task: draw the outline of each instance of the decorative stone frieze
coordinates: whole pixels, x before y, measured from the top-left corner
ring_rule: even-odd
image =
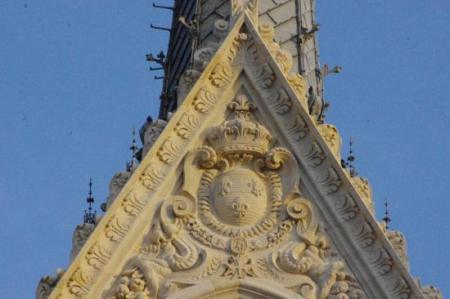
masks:
[[[242,14],[231,25],[227,36],[182,103],[115,200],[108,211],[52,293],[51,298],[165,298],[195,298],[193,292],[212,295],[206,291],[212,285],[222,290],[238,281],[238,288],[254,288],[258,294],[268,294],[267,280],[278,295],[267,298],[423,298],[422,292],[405,268],[397,254],[370,212],[350,178],[340,166],[340,137],[330,125],[318,126],[304,105],[306,91],[302,89],[301,78],[294,84],[289,78],[286,60],[273,42],[265,38],[246,14]],[[272,96],[278,92],[281,100]]]
[[[72,239],[72,241],[71,260],[73,261],[81,249],[84,245],[95,228],[95,224],[87,223],[82,223],[84,224],[77,225],[77,226],[74,231]]]

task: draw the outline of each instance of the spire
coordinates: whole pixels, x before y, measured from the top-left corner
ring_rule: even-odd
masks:
[[[126,165],[126,171],[131,172],[136,168],[138,163],[137,158],[138,149],[139,149],[136,142],[136,133],[135,128],[133,128],[132,133],[132,142],[130,147],[131,153],[131,159]]]
[[[349,143],[349,152],[347,157],[346,160],[342,160],[341,163],[344,168],[348,168],[350,173],[350,176],[353,177],[358,175],[358,174],[353,163],[356,159],[355,155],[354,157],[353,147],[353,143],[354,143],[351,137],[350,136]]]
[[[386,230],[390,229],[389,228],[389,224],[390,224],[392,220],[389,215],[389,209],[388,211],[389,205],[387,198],[384,204],[385,206],[385,215],[382,220],[384,221],[386,226]]]
[[[93,208],[92,205],[94,204],[95,200],[92,193],[92,178],[90,178],[89,183],[89,191],[88,196],[86,199],[87,205],[88,203],[88,207],[85,211],[84,216],[84,223],[87,224],[87,223],[91,224],[95,224],[96,222],[96,212]]]

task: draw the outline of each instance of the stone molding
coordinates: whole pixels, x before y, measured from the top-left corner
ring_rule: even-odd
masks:
[[[123,257],[128,255],[131,248],[136,248],[136,241],[151,223],[147,216],[153,214],[161,198],[171,193],[174,182],[172,178],[179,176],[179,167],[187,152],[195,148],[198,138],[209,124],[214,123],[214,119],[222,115],[227,103],[223,99],[231,99],[236,91],[232,88],[238,80],[242,81],[255,100],[263,119],[271,119],[270,129],[274,131],[282,144],[292,153],[298,163],[302,177],[301,187],[305,189],[305,194],[317,207],[327,228],[327,232],[340,253],[348,253],[342,256],[369,298],[424,298],[421,292],[374,218],[337,158],[338,149],[327,140],[323,132],[308,113],[304,80],[300,75],[289,73],[293,59],[270,39],[273,29],[262,26],[257,29],[248,14],[242,14],[231,27],[228,35],[197,81],[189,91],[184,101],[153,145],[139,167],[121,191],[87,242],[54,289],[50,298],[98,298],[103,296],[103,289],[109,283],[112,274],[123,267],[125,262]]]

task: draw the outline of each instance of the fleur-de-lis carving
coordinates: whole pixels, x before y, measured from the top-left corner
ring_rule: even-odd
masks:
[[[234,199],[231,206],[233,210],[234,216],[239,217],[237,218],[242,218],[246,216],[248,212],[249,208],[249,204],[245,202],[246,201],[239,198],[235,198],[237,199]]]

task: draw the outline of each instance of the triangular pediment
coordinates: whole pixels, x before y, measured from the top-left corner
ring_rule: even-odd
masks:
[[[218,48],[211,47],[197,51],[208,59],[195,82],[186,92],[182,103],[141,163],[115,200],[49,298],[182,298],[203,298],[226,289],[253,298],[422,298],[417,286],[395,252],[372,214],[364,192],[341,166],[339,156],[339,136],[333,126],[317,123],[308,113],[304,79],[297,74],[289,74],[292,58],[272,40],[273,28],[255,25],[249,16],[244,14],[234,20],[228,35]],[[259,284],[260,297],[247,295],[257,293]]]

